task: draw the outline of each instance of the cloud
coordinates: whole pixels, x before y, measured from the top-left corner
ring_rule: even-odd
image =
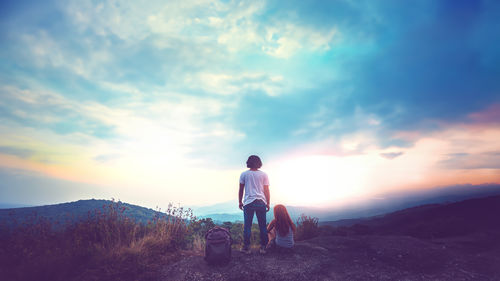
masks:
[[[243,94],[249,91],[253,92],[257,91],[261,91],[270,96],[275,96],[282,93],[284,86],[283,76],[275,75],[274,76],[261,73],[245,73],[233,75],[229,74],[200,73],[194,77],[189,74],[186,78],[185,83],[195,89],[198,89],[210,93],[222,95],[234,95]]]
[[[50,152],[38,145],[33,145],[32,132],[19,129],[24,128],[37,129],[41,131],[36,137],[47,140],[48,145],[54,145],[64,141],[83,153],[77,157],[86,157],[103,163],[110,159],[109,155],[121,155],[125,159],[144,153],[153,157],[167,156],[182,162],[189,162],[188,157],[200,159],[200,155],[205,155],[211,151],[216,154],[218,149],[229,146],[245,137],[244,133],[220,121],[219,117],[226,111],[235,106],[233,101],[222,101],[216,98],[191,96],[175,93],[158,93],[164,97],[152,102],[133,100],[111,106],[91,101],[83,102],[68,98],[49,90],[22,90],[13,86],[4,86],[1,93],[8,104],[3,104],[3,120],[8,124],[4,129],[4,136],[7,132],[13,135],[11,143],[21,137],[20,147],[31,147],[36,155],[44,155],[44,162],[58,162],[59,153]],[[17,111],[25,112],[21,117],[14,116]],[[147,156],[143,161],[151,161]],[[78,154],[71,153],[74,158]],[[88,154],[101,155],[97,157]],[[20,156],[22,151],[17,151]],[[51,133],[45,132],[50,129]]]
[[[0,153],[5,154],[13,155],[22,158],[28,158],[34,154],[34,151],[24,148],[19,148],[8,146],[0,146]]]
[[[119,154],[100,154],[102,155],[98,155],[93,158],[96,161],[100,163],[107,163],[115,160],[120,158],[122,156]]]
[[[453,153],[445,155],[445,159],[439,162],[444,168],[451,169],[500,169],[500,151],[486,151],[488,152],[472,153]]]
[[[288,23],[282,26],[274,26],[266,29],[265,44],[262,45],[262,50],[268,55],[280,58],[287,58],[291,57],[303,49],[314,52],[324,52],[330,50],[333,43],[333,40],[338,33],[337,29],[333,28],[326,32],[319,30],[307,28],[290,23]]]
[[[470,113],[468,116],[471,122],[482,124],[496,124],[500,123],[500,103],[495,103],[490,106],[483,111]]]
[[[77,46],[70,44],[75,35],[67,42],[67,38],[63,38],[54,35],[43,29],[39,29],[30,33],[26,33],[18,35],[20,37],[13,41],[25,47],[16,51],[22,59],[27,63],[32,63],[36,66],[43,69],[52,68],[61,69],[74,75],[82,77],[86,79],[92,79],[103,73],[102,66],[108,64],[112,58],[112,53],[107,49],[100,46],[96,46],[93,42],[88,41],[78,42],[84,46]]]
[[[0,95],[6,103],[0,103],[0,107],[3,118],[25,126],[34,127],[38,127],[42,126],[57,133],[62,134],[80,133],[99,138],[110,138],[114,137],[113,131],[114,127],[88,115],[82,108],[84,108],[80,102],[66,98],[64,96],[51,91],[38,89],[21,89],[17,87],[8,85],[4,85],[0,90]]]
[[[326,31],[306,26],[298,26],[285,18],[271,19],[263,19],[262,15],[266,10],[267,3],[263,1],[244,1],[240,2],[212,1],[197,1],[170,2],[152,1],[147,5],[134,1],[128,1],[122,2],[118,5],[110,0],[94,5],[89,1],[83,1],[73,2],[65,8],[66,13],[79,29],[92,31],[97,35],[103,37],[113,35],[129,44],[138,44],[148,39],[158,43],[157,47],[170,48],[175,46],[180,42],[186,45],[201,44],[212,45],[212,53],[220,52],[214,43],[225,46],[229,52],[250,51],[260,50],[265,54],[280,58],[289,58],[302,49],[309,51],[326,51],[330,49],[333,38],[338,31],[333,27]]]
[[[380,153],[380,157],[381,156],[387,159],[393,159],[398,157],[404,154],[403,152],[389,152],[387,153]]]

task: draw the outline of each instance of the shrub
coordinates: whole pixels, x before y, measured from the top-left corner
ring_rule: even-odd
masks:
[[[309,239],[315,237],[319,235],[318,218],[307,216],[305,214],[301,214],[299,218],[297,219],[296,240],[304,240]]]

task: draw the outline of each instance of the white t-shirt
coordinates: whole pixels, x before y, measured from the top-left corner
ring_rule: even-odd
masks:
[[[257,171],[247,170],[241,174],[240,179],[240,184],[244,184],[244,195],[243,204],[246,205],[252,202],[257,199],[259,199],[267,203],[267,201],[264,192],[264,186],[269,184],[269,180],[267,175],[265,172],[258,170]]]

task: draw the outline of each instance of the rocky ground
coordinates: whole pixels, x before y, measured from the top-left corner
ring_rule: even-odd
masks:
[[[457,280],[500,280],[500,248],[497,236],[476,234],[464,237],[435,240],[425,240],[404,236],[325,236],[297,243],[293,252],[272,252],[262,255],[255,251],[249,255],[234,251],[231,262],[224,266],[210,266],[205,263],[201,254],[188,254],[177,262],[169,265],[163,270],[161,280],[302,280]]]

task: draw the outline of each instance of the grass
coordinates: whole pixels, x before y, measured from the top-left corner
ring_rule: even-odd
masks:
[[[2,246],[0,250],[0,275],[9,280],[155,280],[160,268],[165,264],[175,259],[178,251],[193,248],[189,242],[190,230],[189,223],[196,220],[193,216],[191,210],[170,205],[164,213],[159,213],[145,224],[138,223],[125,215],[126,207],[119,202],[114,202],[87,214],[86,218],[75,223],[67,223],[53,222],[43,217],[39,217],[35,214],[21,224],[14,228],[2,228],[0,239]]]

